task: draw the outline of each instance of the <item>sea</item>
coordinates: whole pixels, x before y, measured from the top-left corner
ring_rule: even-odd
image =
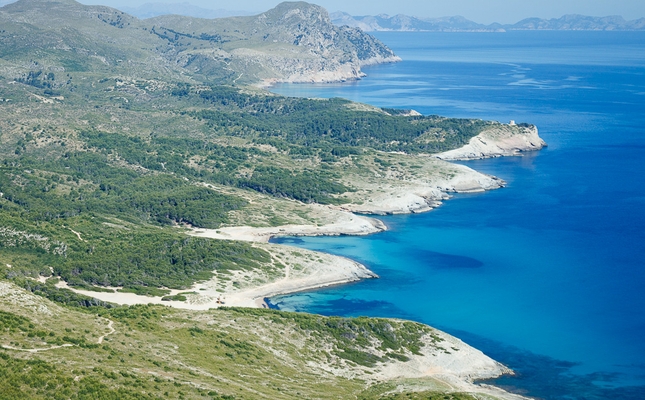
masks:
[[[341,97],[378,106],[413,109],[424,114],[535,124],[549,148],[520,156],[462,162],[470,168],[505,179],[508,187],[484,193],[456,195],[434,211],[422,214],[381,217],[389,231],[364,237],[280,238],[274,242],[341,255],[359,261],[378,274],[380,278],[335,287],[271,298],[270,302],[275,308],[328,315],[395,317],[426,323],[456,336],[515,370],[517,374],[488,382],[519,394],[546,399],[645,399],[645,32],[518,31],[501,33],[382,32],[374,34],[400,56],[403,62],[364,68],[368,76],[360,81],[335,84],[281,84],[271,90],[282,95],[321,98]]]

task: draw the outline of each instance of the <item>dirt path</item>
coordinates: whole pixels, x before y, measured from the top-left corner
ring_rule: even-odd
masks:
[[[85,242],[84,241],[86,240],[82,239],[82,238],[80,233],[70,228],[67,228],[78,237],[79,241]]]
[[[99,337],[97,341],[98,344],[101,344],[106,336],[110,335],[116,332],[116,331],[113,327],[113,321],[106,318],[105,319],[109,322],[107,326],[108,329],[110,329],[110,332],[104,335]]]
[[[47,348],[36,348],[28,349],[16,348],[11,346],[5,345],[0,346],[5,349],[19,351],[34,353],[52,350],[66,347],[70,347],[75,346],[72,344],[64,344],[62,345],[54,346]]]
[[[53,350],[61,348],[72,347],[76,345],[72,344],[61,344],[63,345],[58,345],[47,348],[34,348],[28,349],[20,348],[12,347],[14,346],[4,345],[0,346],[1,347],[8,350],[20,351],[34,353]],[[110,335],[115,333],[116,331],[113,327],[114,322],[106,318],[102,318],[109,322],[108,323],[107,328],[110,329],[110,332],[102,336],[97,339],[97,344],[102,344],[106,336]]]
[[[289,263],[284,262],[284,260],[277,256],[275,253],[264,247],[259,247],[255,246],[253,247],[259,248],[265,251],[270,255],[273,260],[274,265],[276,261],[281,264],[285,266],[284,273],[284,278],[281,280],[288,280],[290,277],[291,272],[291,268]]]

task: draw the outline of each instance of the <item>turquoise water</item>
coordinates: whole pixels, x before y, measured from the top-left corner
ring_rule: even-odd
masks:
[[[645,115],[645,33],[626,32],[513,32],[509,33],[382,33],[377,36],[405,60],[401,63],[368,68],[368,78],[358,82],[328,85],[282,85],[272,89],[279,94],[314,97],[343,97],[380,106],[414,108],[421,113],[535,123],[550,147],[538,153],[518,157],[464,162],[472,168],[501,177],[510,184],[505,189],[474,195],[459,195],[427,214],[383,217],[390,231],[366,237],[284,238],[280,242],[347,256],[363,263],[380,275],[380,279],[270,299],[279,309],[304,311],[328,315],[401,317],[423,322],[450,332],[516,370],[519,376],[501,378],[494,383],[528,395],[551,399],[645,399]]]

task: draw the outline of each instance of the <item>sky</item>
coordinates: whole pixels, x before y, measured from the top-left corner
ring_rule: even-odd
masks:
[[[488,24],[493,22],[506,23],[514,23],[527,17],[558,18],[566,14],[579,14],[597,16],[620,15],[629,20],[645,17],[645,0],[540,0],[536,1],[518,0],[354,0],[314,0],[309,2],[321,5],[331,12],[344,11],[353,15],[402,14],[420,17],[438,17],[460,15],[476,22]],[[203,8],[262,12],[272,8],[280,2],[279,0],[237,0],[233,2],[220,0],[80,0],[85,4],[101,4],[115,7],[120,6],[136,7],[143,4],[156,2],[177,3],[187,2]]]

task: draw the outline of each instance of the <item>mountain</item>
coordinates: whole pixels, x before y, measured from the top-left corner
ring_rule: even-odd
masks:
[[[198,70],[208,70],[214,67],[241,71],[240,79],[248,80],[249,75],[267,81],[298,82],[320,82],[339,81],[361,78],[361,66],[400,60],[392,51],[376,39],[355,28],[333,26],[327,11],[321,7],[303,2],[285,2],[260,15],[247,17],[236,17],[208,20],[173,15],[161,16],[145,20],[154,33],[173,42],[178,48],[177,61],[186,68]],[[210,44],[205,47],[201,43]]]
[[[401,14],[393,16],[382,14],[375,16],[355,16],[342,12],[336,12],[331,14],[333,23],[340,26],[345,25],[357,28],[367,32],[374,31],[444,31],[448,32],[459,31],[495,31],[500,28],[495,27],[489,27],[466,19],[460,16],[422,19]]]
[[[573,14],[554,19],[549,19],[529,18],[507,27],[507,29],[518,30],[602,30],[606,31],[619,30],[645,30],[645,18],[641,18],[636,20],[627,21],[620,16],[595,17]]]
[[[209,9],[196,6],[184,1],[184,3],[146,3],[137,7],[122,6],[117,8],[127,13],[142,19],[150,18],[162,15],[181,15],[208,19],[221,18],[235,16],[246,16],[255,14],[247,11],[234,11],[222,9]]]
[[[170,15],[141,20],[122,11],[102,6],[85,6],[72,0],[21,0],[1,8],[0,21],[7,34],[3,38],[5,48],[10,48],[15,58],[22,54],[26,57],[37,49],[53,64],[73,63],[76,68],[113,68],[133,74],[154,75],[161,71],[173,75],[183,75],[187,73],[204,81],[224,83],[254,83],[272,81],[302,82],[306,81],[321,82],[355,79],[362,77],[361,67],[375,63],[399,61],[393,52],[376,39],[357,29],[334,26],[324,8],[303,2],[282,3],[272,10],[255,16],[208,19]]]
[[[375,16],[352,16],[343,12],[336,12],[331,14],[332,22],[339,26],[348,26],[357,28],[366,32],[379,31],[430,31],[453,32],[490,32],[516,30],[645,30],[645,18],[629,21],[624,20],[621,16],[594,17],[579,15],[566,15],[560,18],[555,19],[527,18],[515,24],[504,24],[495,23],[488,25],[479,24],[460,16],[437,18],[418,18],[405,15],[400,15],[391,16],[383,14]]]

